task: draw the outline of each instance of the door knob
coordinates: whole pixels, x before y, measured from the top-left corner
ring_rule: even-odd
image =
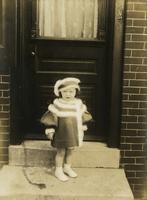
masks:
[[[35,56],[36,54],[33,50],[31,53],[32,56]]]

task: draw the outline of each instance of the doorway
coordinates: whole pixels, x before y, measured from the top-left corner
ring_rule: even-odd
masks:
[[[45,139],[44,130],[40,123],[40,118],[47,109],[49,103],[55,98],[53,94],[53,87],[56,80],[68,77],[75,77],[81,79],[81,91],[80,98],[86,103],[88,110],[92,113],[94,120],[89,126],[85,139],[95,141],[106,141],[108,138],[110,123],[112,78],[113,56],[114,31],[115,11],[115,1],[105,0],[74,0],[70,1],[66,0],[55,1],[51,0],[47,1],[43,0],[22,0],[17,2],[17,69],[14,74],[17,77],[18,87],[15,94],[19,107],[19,112],[17,116],[17,124],[19,124],[18,130],[22,133],[20,137],[18,132],[17,138],[34,139]],[[69,16],[72,12],[73,17]],[[58,7],[57,4],[63,4]]]

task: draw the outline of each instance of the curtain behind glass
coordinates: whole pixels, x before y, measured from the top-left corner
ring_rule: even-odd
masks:
[[[44,36],[58,38],[83,38],[92,39],[97,38],[98,20],[98,0],[38,0],[38,14],[39,30],[39,34],[40,36]]]

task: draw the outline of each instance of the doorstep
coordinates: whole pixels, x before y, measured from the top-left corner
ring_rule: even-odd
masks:
[[[75,168],[75,170],[78,174],[78,178],[70,178],[69,181],[63,183],[56,179],[53,174],[53,169],[49,168],[37,167],[28,167],[26,168],[13,166],[9,166],[5,165],[0,171],[0,199],[3,200],[49,200],[133,200],[133,196],[130,188],[128,183],[123,169],[113,169],[91,168]],[[39,184],[43,184],[45,187],[38,187]],[[25,175],[23,174],[25,170]]]
[[[52,148],[49,141],[28,140],[26,141],[20,145],[10,145],[9,148],[9,165],[21,166],[52,167],[54,164],[54,158],[56,153],[56,149]],[[73,166],[76,167],[92,167],[98,168],[96,167],[109,168],[119,168],[120,157],[120,153],[119,149],[113,148],[108,148],[106,144],[105,143],[95,142],[84,142],[83,146],[81,147],[76,149],[74,154],[73,157]]]

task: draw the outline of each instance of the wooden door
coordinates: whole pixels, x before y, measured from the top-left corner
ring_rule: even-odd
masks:
[[[44,138],[44,127],[42,127],[39,121],[42,114],[47,110],[48,104],[52,102],[55,97],[53,93],[53,88],[56,81],[66,77],[75,77],[81,79],[81,88],[80,97],[86,104],[93,117],[93,121],[89,125],[89,129],[84,139],[93,140],[100,140],[106,138],[107,134],[106,127],[107,129],[107,118],[108,112],[107,107],[107,90],[108,86],[107,77],[108,79],[107,72],[110,70],[108,64],[108,29],[109,25],[108,20],[108,16],[109,8],[107,0],[101,0],[83,1],[86,5],[86,2],[93,2],[95,14],[91,18],[92,21],[88,23],[93,23],[93,29],[91,26],[91,32],[84,37],[84,32],[80,35],[74,37],[74,34],[70,37],[71,32],[68,36],[54,33],[52,36],[50,32],[45,33],[42,27],[46,22],[41,24],[41,20],[46,20],[41,14],[40,6],[43,6],[43,0],[35,0],[31,1],[28,1],[29,15],[26,15],[30,17],[31,24],[25,26],[31,28],[31,37],[28,41],[28,46],[26,49],[30,51],[26,57],[28,61],[27,66],[24,66],[24,90],[23,94],[24,98],[24,113],[27,124],[26,129],[26,138]],[[62,24],[58,16],[58,25]],[[78,4],[79,0],[72,0]],[[68,23],[69,30],[72,23]],[[64,0],[65,3],[70,1]],[[60,0],[55,2],[61,2]],[[64,9],[68,9],[65,6]],[[49,16],[53,18],[55,16]],[[27,25],[30,22],[26,22]],[[51,24],[47,25],[51,27]],[[58,6],[56,5],[54,9]]]

